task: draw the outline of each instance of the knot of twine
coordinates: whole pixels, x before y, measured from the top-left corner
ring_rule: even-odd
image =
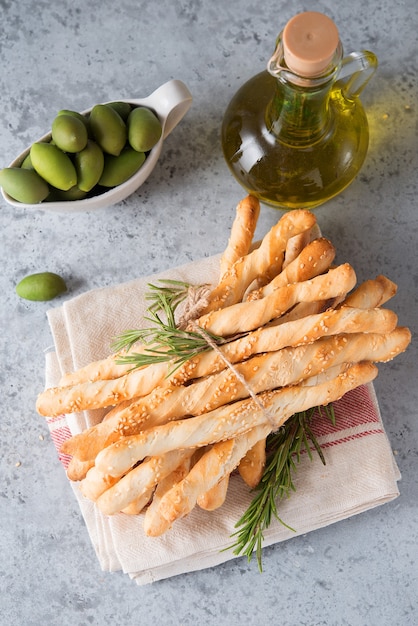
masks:
[[[178,321],[178,328],[185,329],[191,321],[198,319],[203,311],[207,306],[209,302],[209,296],[211,292],[211,288],[210,285],[205,284],[197,286],[190,285],[188,289],[187,296],[183,304],[183,309]]]
[[[199,334],[211,349],[213,349],[246,390],[251,398],[274,428],[276,428],[276,424],[274,415],[268,411],[243,375],[225,355],[218,344],[208,332],[198,324],[196,320],[207,306],[209,302],[209,297],[211,290],[208,284],[195,287],[191,285],[189,288],[187,297],[184,303],[183,310],[179,320],[179,328],[191,328],[195,333]]]

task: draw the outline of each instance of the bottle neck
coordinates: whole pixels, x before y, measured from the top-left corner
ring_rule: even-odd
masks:
[[[343,56],[342,42],[338,42],[335,52],[328,65],[320,75],[307,77],[296,74],[287,67],[284,56],[283,38],[281,33],[277,38],[275,50],[267,65],[267,70],[276,80],[276,86],[274,96],[267,108],[265,120],[268,131],[282,141],[293,145],[311,143],[317,141],[328,131],[330,122],[329,107],[329,101],[332,89],[339,72]]]
[[[265,120],[268,132],[285,143],[294,144],[304,144],[317,141],[326,133],[329,127],[329,99],[334,79],[330,78],[321,84],[309,87],[297,85],[280,76],[276,80],[276,87],[274,95],[267,108]]]

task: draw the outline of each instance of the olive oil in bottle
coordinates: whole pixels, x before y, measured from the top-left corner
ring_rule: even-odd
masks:
[[[376,69],[377,63],[375,55],[370,52],[353,53],[344,59],[336,25],[327,17],[315,12],[306,12],[293,17],[279,36],[275,52],[266,70],[253,77],[241,87],[232,99],[225,113],[222,128],[222,145],[225,159],[233,174],[248,192],[259,198],[261,202],[280,209],[313,208],[325,202],[345,189],[359,172],[367,153],[369,137],[367,117],[359,97],[361,91]]]

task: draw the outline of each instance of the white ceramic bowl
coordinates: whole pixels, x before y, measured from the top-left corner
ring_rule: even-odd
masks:
[[[159,87],[150,95],[143,99],[119,99],[120,102],[127,102],[135,106],[143,106],[148,107],[156,113],[162,125],[162,134],[160,140],[149,153],[144,163],[138,171],[124,183],[97,195],[80,200],[68,201],[46,201],[36,204],[26,204],[15,200],[1,189],[3,197],[9,204],[17,208],[32,208],[60,212],[77,212],[101,208],[112,205],[126,198],[140,187],[152,172],[159,158],[165,139],[182,119],[192,104],[192,97],[186,85],[181,80],[171,80]],[[19,167],[30,150],[30,146],[19,155],[8,167]],[[51,140],[51,132],[38,139],[39,142]],[[87,109],[81,114],[88,114],[92,109]]]

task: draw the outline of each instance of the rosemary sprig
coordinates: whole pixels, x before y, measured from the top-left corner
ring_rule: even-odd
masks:
[[[325,466],[325,459],[322,451],[310,427],[311,421],[316,409],[320,412],[324,411],[331,421],[335,424],[335,417],[332,405],[325,407],[318,407],[302,412],[294,414],[277,432],[270,435],[267,439],[267,453],[266,466],[261,481],[254,491],[257,492],[249,506],[242,516],[235,525],[238,530],[231,535],[236,540],[228,549],[232,549],[235,555],[246,555],[250,562],[255,551],[259,570],[262,573],[262,550],[265,530],[269,527],[274,517],[287,528],[294,530],[279,517],[278,510],[278,504],[284,497],[289,497],[291,492],[295,490],[293,479],[293,474],[297,467],[302,451],[305,450],[312,461],[312,446]]]
[[[175,319],[175,312],[179,304],[186,299],[190,285],[181,281],[169,280],[160,280],[161,285],[148,284],[149,292],[145,295],[145,299],[151,302],[144,319],[152,324],[152,326],[140,329],[132,329],[124,332],[116,338],[112,345],[112,349],[116,352],[126,351],[126,353],[117,357],[116,362],[122,364],[132,364],[132,369],[162,362],[172,362],[173,366],[169,373],[173,372],[185,362],[203,352],[210,350],[210,346],[204,336],[196,332],[178,328]],[[218,344],[225,343],[222,338],[205,331],[214,342]],[[142,347],[141,352],[130,352],[133,346],[139,342]]]

